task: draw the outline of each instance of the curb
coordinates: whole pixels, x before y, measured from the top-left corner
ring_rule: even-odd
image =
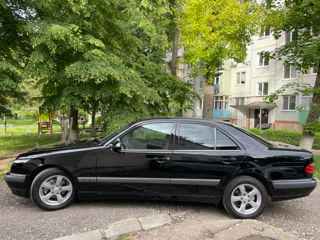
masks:
[[[140,231],[147,230],[169,224],[170,224],[174,221],[169,214],[158,214],[158,215],[136,218],[131,218],[115,222],[111,224],[105,229],[100,229],[83,233],[71,235],[59,238],[55,238],[55,240],[103,240],[101,239],[108,240],[113,240],[117,239],[117,237],[121,235],[128,234]]]

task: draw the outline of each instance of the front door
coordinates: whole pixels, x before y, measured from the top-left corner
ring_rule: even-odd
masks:
[[[268,109],[261,109],[261,124],[268,123]],[[255,109],[255,125],[254,123],[255,128],[258,128],[259,127],[260,119],[260,109]]]
[[[137,197],[137,195],[147,195],[153,197],[159,194],[168,193],[170,189],[169,186],[169,171],[170,159],[172,154],[173,134],[173,121],[157,122],[147,123],[136,127],[127,133],[120,137],[121,149],[117,152],[110,150],[113,153],[106,153],[104,157],[98,160],[97,173],[97,182],[102,192]]]
[[[238,167],[243,158],[245,152],[229,137],[225,133],[211,125],[198,124],[186,122],[180,122],[178,125],[172,158],[171,177],[171,184],[172,194],[177,197],[187,196],[191,197],[205,197],[212,198],[221,195],[222,186],[228,178]]]

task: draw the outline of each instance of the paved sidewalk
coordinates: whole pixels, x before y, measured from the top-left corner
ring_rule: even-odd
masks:
[[[197,239],[202,240],[238,240],[242,239],[251,240],[303,240],[294,234],[282,229],[271,226],[256,220],[245,220],[229,219],[219,220],[211,214],[191,214],[186,213],[177,215],[162,214],[139,218],[131,218],[114,223],[108,226],[104,229],[63,237],[55,240],[98,240],[103,239],[112,240],[116,239],[137,240],[193,240]]]

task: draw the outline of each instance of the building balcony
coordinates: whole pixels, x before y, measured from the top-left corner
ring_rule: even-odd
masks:
[[[216,119],[230,119],[231,115],[231,111],[229,110],[213,110],[213,118]]]

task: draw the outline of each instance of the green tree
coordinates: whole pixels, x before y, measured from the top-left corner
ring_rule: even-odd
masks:
[[[275,99],[288,88],[294,88],[303,94],[313,94],[312,103],[300,144],[301,148],[311,149],[313,144],[315,132],[320,132],[320,122],[318,121],[320,114],[320,27],[320,0],[286,0],[281,4],[275,0],[268,0],[265,10],[265,19],[262,26],[271,30],[277,40],[284,31],[289,36],[293,36],[291,41],[271,52],[266,52],[265,55],[275,59],[284,60],[285,64],[295,65],[297,69],[303,72],[311,67],[317,68],[318,70],[314,86],[311,86],[292,84],[287,85],[280,89],[270,96],[268,100],[272,101]]]
[[[170,10],[166,0],[146,1],[140,1],[128,0],[124,1],[108,0],[90,1],[86,0],[78,1],[66,1],[56,0],[54,1],[29,1],[29,7],[33,10],[29,16],[30,20],[25,29],[30,38],[33,49],[27,64],[26,75],[35,80],[41,89],[44,104],[50,108],[70,107],[70,115],[73,119],[73,133],[71,138],[77,138],[77,109],[103,112],[105,122],[114,127],[128,121],[142,117],[160,114],[168,114],[173,101],[180,102],[179,106],[187,107],[184,103],[191,99],[185,99],[181,100],[181,96],[192,96],[190,89],[180,84],[180,80],[173,78],[165,72],[164,63],[164,56],[169,47],[167,34],[168,24],[167,15]],[[169,88],[173,84],[177,88],[173,94]]]
[[[251,41],[251,36],[258,32],[258,24],[260,20],[260,9],[258,5],[251,1],[246,1],[242,4],[237,0],[182,0],[180,6],[180,20],[179,24],[181,32],[181,41],[185,50],[184,59],[187,63],[191,64],[194,74],[201,74],[205,77],[204,92],[204,107],[203,114],[204,118],[212,118],[214,89],[213,88],[213,78],[216,73],[223,65],[226,60],[233,59],[239,63],[245,61],[247,46]]]
[[[21,81],[21,74],[25,61],[25,55],[28,50],[28,46],[27,37],[23,33],[22,29],[24,25],[24,20],[17,10],[17,6],[6,0],[0,0],[0,117],[4,117],[6,126],[6,117],[10,112],[7,108],[12,101],[22,98],[21,90],[19,84]],[[4,127],[4,131],[6,131],[6,127]]]

